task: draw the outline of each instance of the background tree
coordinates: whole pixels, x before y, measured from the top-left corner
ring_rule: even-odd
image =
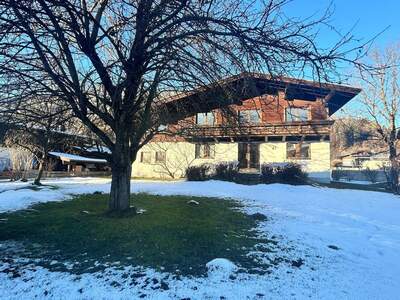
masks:
[[[193,164],[195,160],[195,156],[192,148],[188,147],[177,146],[175,142],[168,141],[164,142],[163,141],[151,143],[149,148],[156,152],[156,156],[159,155],[162,157],[157,157],[153,165],[155,170],[166,177],[172,179],[183,178],[187,169]],[[172,157],[172,159],[168,158]]]
[[[15,110],[11,110],[10,117],[8,117],[8,113],[3,113],[1,118],[12,119],[12,124],[9,120],[10,127],[5,136],[5,145],[11,148],[15,147],[30,152],[38,164],[38,172],[33,184],[40,185],[42,176],[48,161],[50,151],[61,150],[60,145],[67,147],[70,143],[78,144],[74,135],[68,135],[64,133],[65,129],[70,128],[69,124],[72,118],[70,111],[62,101],[61,103],[55,99],[50,100],[45,98],[31,97],[26,97],[22,105]]]
[[[365,74],[361,74],[363,78],[363,92],[360,99],[362,106],[361,108],[364,112],[375,123],[375,135],[378,136],[385,145],[389,154],[389,159],[390,163],[389,174],[390,186],[393,191],[399,193],[399,156],[397,148],[398,140],[398,130],[400,114],[400,79],[399,75],[400,67],[400,50],[399,46],[392,46],[387,48],[383,52],[376,51],[371,55],[371,59],[377,70],[377,72]]]
[[[375,123],[365,116],[359,117],[352,117],[352,112],[346,112],[344,117],[335,118],[335,122],[332,128],[331,135],[331,144],[334,150],[332,154],[335,155],[335,158],[346,152],[353,150],[356,151],[372,145],[379,148],[380,140],[377,139],[376,134],[376,128]]]
[[[182,116],[204,110],[204,106],[177,107],[173,110],[168,109],[170,103],[166,96],[180,92],[186,93],[193,89],[244,71],[256,71],[267,72],[274,76],[285,75],[302,76],[306,74],[315,79],[327,81],[338,78],[335,70],[338,64],[357,61],[363,54],[362,46],[351,47],[353,39],[351,33],[338,37],[338,42],[329,49],[318,47],[316,41],[320,27],[329,22],[330,10],[319,19],[307,19],[289,18],[283,13],[287,0],[251,1],[241,0],[189,1],[159,0],[82,0],[59,1],[48,0],[0,0],[0,82],[7,101],[23,102],[23,87],[32,86],[67,103],[73,112],[111,151],[108,159],[112,168],[111,195],[109,205],[110,210],[124,210],[129,208],[131,166],[139,149],[151,139],[160,124],[171,121],[170,111],[174,111]],[[227,97],[234,97],[233,90],[227,90]]]
[[[12,172],[11,173],[11,181],[18,180],[27,181],[27,174],[31,169],[32,171],[34,157],[31,152],[21,147],[15,146],[9,149],[9,154],[11,165]]]

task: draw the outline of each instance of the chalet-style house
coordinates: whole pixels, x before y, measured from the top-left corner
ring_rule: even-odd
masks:
[[[314,82],[289,78],[275,78],[262,74],[244,73],[190,93],[175,97],[170,103],[167,114],[178,115],[174,124],[167,126],[165,132],[158,135],[141,149],[133,166],[133,177],[164,178],[178,178],[183,176],[187,167],[200,164],[216,164],[220,162],[237,162],[241,172],[259,172],[261,165],[265,163],[276,163],[295,162],[301,165],[312,177],[329,176],[331,163],[330,142],[330,132],[333,121],[328,118],[359,93],[360,89],[339,85]]]

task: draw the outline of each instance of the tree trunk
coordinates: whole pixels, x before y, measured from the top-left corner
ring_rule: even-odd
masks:
[[[125,145],[126,146],[117,146],[112,155],[112,160],[111,164],[112,172],[111,193],[110,197],[109,206],[110,211],[124,211],[130,209],[130,184],[131,176],[132,164],[129,153],[129,146]]]
[[[41,160],[39,166],[38,173],[35,179],[34,178],[34,183],[32,184],[37,185],[41,185],[41,179],[43,174],[44,168],[44,164],[45,164],[43,160]]]
[[[48,153],[46,149],[45,149],[42,155],[39,166],[38,173],[35,179],[33,184],[36,185],[41,185],[41,181],[44,170],[46,166],[48,157]]]
[[[397,193],[399,192],[399,187],[398,189],[399,181],[399,165],[397,159],[397,152],[395,144],[394,143],[390,143],[389,148],[390,171],[390,187],[392,191],[392,192]]]

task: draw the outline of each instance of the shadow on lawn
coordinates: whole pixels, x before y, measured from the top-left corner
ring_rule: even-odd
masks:
[[[45,184],[37,185],[31,184],[29,185],[16,188],[12,188],[8,189],[0,190],[0,194],[4,192],[14,191],[25,190],[39,191],[43,189],[57,190],[61,187],[54,185],[49,185]]]
[[[77,274],[103,270],[107,267],[141,266],[182,275],[204,275],[206,263],[215,258],[227,258],[247,272],[266,273],[271,265],[278,263],[279,259],[261,259],[249,253],[263,253],[264,256],[277,249],[278,245],[276,239],[260,238],[254,229],[262,220],[258,217],[250,216],[240,211],[240,204],[234,201],[211,198],[179,196],[159,196],[144,194],[132,195],[131,202],[138,208],[144,210],[143,214],[118,218],[110,217],[106,214],[108,195],[96,195],[81,195],[70,201],[48,203],[35,205],[33,209],[4,214],[0,214],[0,219],[7,220],[0,225],[0,241],[3,241],[1,252],[6,253],[3,257],[14,258],[21,257],[51,270],[66,271]],[[194,199],[199,205],[187,204]]]

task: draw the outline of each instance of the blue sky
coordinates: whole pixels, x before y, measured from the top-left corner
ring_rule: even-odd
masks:
[[[331,24],[341,31],[345,32],[351,29],[354,25],[356,26],[353,31],[355,36],[367,40],[373,37],[388,26],[391,26],[387,30],[380,35],[375,42],[375,47],[384,47],[389,44],[400,42],[400,0],[320,0],[294,0],[288,4],[285,11],[288,15],[298,17],[306,17],[315,13],[322,14],[328,6],[332,3],[334,9],[334,13]],[[332,36],[328,35],[320,37],[322,44],[331,42]]]
[[[381,32],[382,32],[375,40],[372,47],[381,49],[394,44],[400,44],[400,0],[337,0],[294,0],[286,6],[285,12],[288,16],[302,18],[310,16],[314,14],[318,15],[322,15],[331,3],[334,13],[331,19],[331,24],[342,33],[346,33],[353,28],[352,32],[354,36],[366,42]],[[339,118],[342,114],[355,116],[360,113],[360,106],[357,97],[344,106],[344,111],[340,111],[336,114]],[[321,34],[317,41],[320,46],[325,47],[332,46],[337,40],[338,36],[329,32],[326,34]],[[339,72],[349,73],[353,72],[351,67],[346,67]],[[354,82],[345,82],[348,84],[355,85],[359,85],[358,80],[353,78]]]

